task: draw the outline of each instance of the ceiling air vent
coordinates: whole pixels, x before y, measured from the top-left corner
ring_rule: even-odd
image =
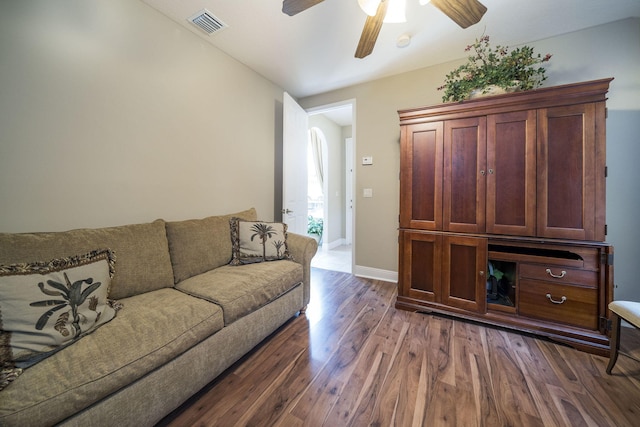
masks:
[[[202,30],[209,35],[214,33],[227,27],[227,25],[207,10],[204,9],[188,19],[191,22]]]

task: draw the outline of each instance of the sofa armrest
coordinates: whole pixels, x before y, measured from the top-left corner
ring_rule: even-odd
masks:
[[[310,300],[310,289],[311,261],[314,255],[316,254],[318,247],[316,240],[310,237],[294,233],[288,232],[287,237],[287,244],[290,254],[293,256],[294,260],[303,266],[303,277],[304,301],[303,310],[307,306]]]

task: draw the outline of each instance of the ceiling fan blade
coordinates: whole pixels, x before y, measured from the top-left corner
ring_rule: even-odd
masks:
[[[286,15],[292,16],[309,8],[325,0],[283,0],[283,4],[282,9],[283,13],[288,14]]]
[[[431,3],[439,9],[461,27],[466,28],[479,22],[482,17],[487,10],[485,6],[477,0],[431,0]]]
[[[372,53],[374,47],[386,14],[388,4],[388,0],[381,0],[381,1],[374,16],[367,16],[365,23],[357,48],[355,55],[356,58],[363,58]]]

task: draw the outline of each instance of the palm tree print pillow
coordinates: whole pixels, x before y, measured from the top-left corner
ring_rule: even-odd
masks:
[[[292,259],[287,246],[287,225],[283,223],[278,223],[259,221],[246,221],[235,217],[230,219],[230,223],[232,246],[232,256],[231,265],[238,265],[286,259]]]
[[[108,298],[109,289],[114,272],[115,256],[111,250],[105,249],[78,256],[34,263],[16,264],[0,267],[0,390],[20,374],[22,368],[27,368],[113,319],[121,306]]]

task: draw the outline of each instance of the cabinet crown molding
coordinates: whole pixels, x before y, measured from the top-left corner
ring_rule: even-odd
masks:
[[[401,125],[426,121],[469,117],[481,114],[497,113],[513,111],[514,107],[521,109],[529,109],[571,105],[592,102],[605,102],[610,83],[614,77],[602,79],[556,86],[541,88],[523,92],[518,92],[450,103],[446,103],[429,106],[408,109],[398,110]]]

